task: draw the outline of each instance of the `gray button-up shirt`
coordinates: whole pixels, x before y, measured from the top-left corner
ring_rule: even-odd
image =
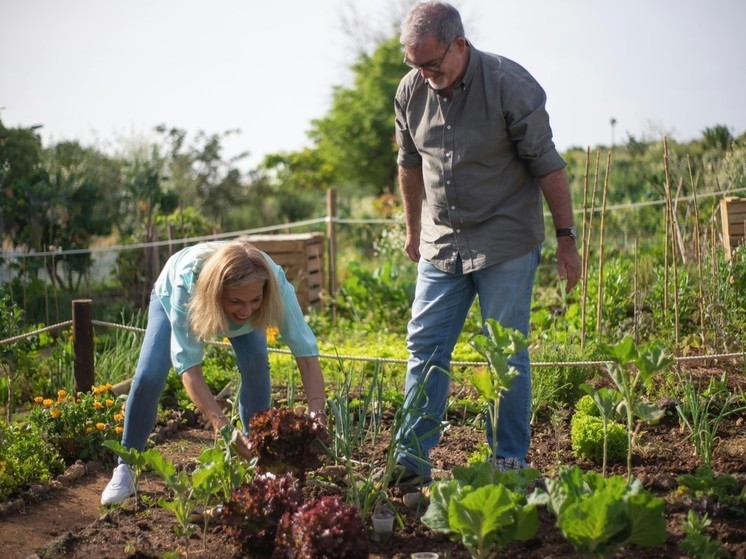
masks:
[[[480,51],[471,46],[469,63],[461,84],[453,87],[453,99],[449,100],[431,89],[417,70],[412,70],[402,79],[395,97],[396,137],[399,148],[398,165],[405,167],[422,166],[425,189],[423,200],[420,251],[422,256],[444,272],[455,272],[459,256],[466,274],[523,255],[544,240],[543,204],[538,178],[564,167],[565,163],[554,146],[548,115],[545,109],[546,96],[542,88],[524,68],[509,59]]]

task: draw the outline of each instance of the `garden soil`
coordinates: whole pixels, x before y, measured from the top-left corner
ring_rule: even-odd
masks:
[[[223,532],[219,525],[210,525],[204,536],[200,525],[187,543],[174,535],[174,517],[170,512],[154,504],[160,496],[167,496],[165,485],[153,473],[144,473],[140,491],[139,508],[131,498],[122,506],[106,508],[100,505],[100,494],[108,480],[110,472],[94,468],[71,485],[55,489],[35,499],[26,496],[22,508],[0,515],[0,558],[84,559],[160,558],[167,552],[179,551],[191,558],[220,559],[252,558],[240,550]],[[696,499],[676,492],[676,476],[694,472],[700,463],[681,430],[673,408],[668,401],[669,414],[656,426],[646,426],[633,458],[633,472],[650,491],[665,499],[668,537],[664,545],[656,548],[630,546],[619,551],[615,557],[632,557],[639,559],[687,557],[679,548],[683,535],[681,523],[690,509],[709,514],[712,524],[707,534],[721,541],[736,559],[746,559],[746,518],[743,513],[706,499]],[[461,544],[427,529],[418,519],[425,510],[405,506],[401,495],[394,490],[392,498],[402,515],[403,525],[395,527],[393,536],[386,542],[371,541],[369,559],[408,559],[414,551],[438,552],[441,559],[467,559],[469,555]],[[530,461],[543,475],[551,476],[561,464],[578,464],[584,469],[600,469],[592,464],[574,458],[570,449],[569,412],[541,416],[534,427]],[[463,418],[454,418],[432,456],[436,475],[446,475],[455,465],[463,465],[484,439],[483,433]],[[746,479],[746,413],[722,422],[712,464],[715,472],[733,475],[742,485]],[[553,518],[541,509],[539,534],[527,542],[514,542],[496,556],[502,558],[537,558],[546,559],[579,557],[556,529]],[[192,462],[213,439],[211,431],[193,426],[183,428],[157,447],[166,458],[183,465]],[[708,377],[720,379],[722,367],[702,367],[691,371],[706,381]],[[383,438],[364,460],[381,463],[388,439]],[[731,377],[734,389],[746,390],[743,368],[737,365]],[[616,464],[610,473],[625,474],[625,465]]]

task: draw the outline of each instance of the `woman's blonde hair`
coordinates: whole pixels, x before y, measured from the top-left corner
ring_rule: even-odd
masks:
[[[284,309],[278,283],[270,266],[262,252],[247,241],[232,241],[220,247],[206,259],[197,279],[194,293],[188,308],[190,330],[201,340],[206,340],[221,332],[228,332],[229,323],[222,306],[222,296],[225,289],[241,288],[254,282],[263,282],[263,299],[260,307],[252,313],[249,321],[254,329],[264,329],[268,326],[277,324],[281,321]]]

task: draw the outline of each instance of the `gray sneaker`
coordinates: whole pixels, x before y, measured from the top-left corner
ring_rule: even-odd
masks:
[[[511,457],[506,458],[498,458],[496,462],[498,471],[503,472],[511,470],[519,471],[523,469],[524,467],[519,459]]]

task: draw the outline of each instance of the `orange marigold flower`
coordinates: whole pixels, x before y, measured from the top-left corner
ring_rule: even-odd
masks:
[[[34,402],[38,404],[42,404],[44,400],[44,398],[40,396],[38,396],[34,398]]]
[[[57,419],[60,417],[61,413],[59,409],[52,409],[50,412],[52,419]]]
[[[52,401],[54,400],[50,399],[46,398],[48,399],[44,399],[42,403],[44,406],[48,408],[52,406],[54,402]]]
[[[67,395],[67,394],[66,390],[62,389],[60,389],[57,393],[59,399],[64,399]]]
[[[123,419],[124,415],[125,414],[119,413],[115,413],[113,417],[113,418],[117,423],[121,421]]]
[[[96,428],[100,431],[103,431],[106,427],[107,426],[103,423],[100,422],[96,424]]]
[[[117,435],[121,435],[123,432],[123,428],[120,426],[116,426],[115,429],[115,431]]]
[[[106,399],[105,402],[107,408],[109,408],[113,406],[114,405],[114,401],[110,399]]]
[[[103,404],[100,403],[102,402],[94,401],[93,404],[94,408],[99,409],[103,408]]]
[[[86,428],[86,432],[88,433],[92,433],[93,431],[93,427],[90,427],[90,426]]]

